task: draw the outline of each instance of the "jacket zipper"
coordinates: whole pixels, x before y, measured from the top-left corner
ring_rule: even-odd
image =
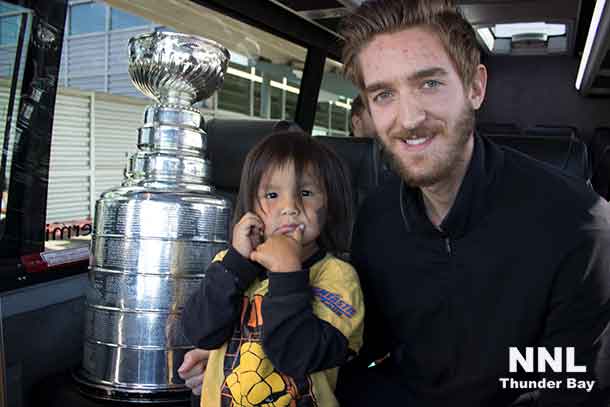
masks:
[[[445,240],[445,244],[447,252],[450,256],[452,253],[452,247],[451,242],[449,237],[447,237],[443,240]]]

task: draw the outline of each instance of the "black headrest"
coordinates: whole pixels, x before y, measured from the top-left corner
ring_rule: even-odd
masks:
[[[212,170],[213,184],[220,190],[234,195],[239,187],[242,168],[247,154],[255,144],[275,130],[287,130],[293,127],[299,128],[294,123],[274,120],[211,119],[207,124],[208,144],[207,151],[212,164]],[[350,171],[351,181],[355,196],[355,205],[359,204],[367,193],[378,184],[378,161],[377,153],[373,140],[348,137],[317,137],[318,140],[332,148],[346,163]]]
[[[486,135],[496,143],[502,145],[512,148],[539,160],[553,165],[571,174],[586,180],[590,180],[590,166],[586,144],[574,137],[570,137],[553,135],[539,136],[513,135]]]
[[[296,125],[286,121],[276,120],[252,120],[230,119],[210,119],[206,125],[206,132],[208,136],[207,154],[212,163],[212,175],[213,183],[217,188],[230,192],[236,193],[239,187],[242,167],[247,154],[255,144],[275,130],[286,130]]]
[[[547,137],[552,136],[557,137],[574,138],[578,139],[578,133],[576,128],[568,126],[552,126],[536,125],[538,126],[526,128],[523,132],[524,135],[532,137]]]
[[[500,123],[482,122],[477,124],[477,128],[480,133],[488,135],[491,134],[520,134],[521,132],[520,128],[516,124],[512,123]]]

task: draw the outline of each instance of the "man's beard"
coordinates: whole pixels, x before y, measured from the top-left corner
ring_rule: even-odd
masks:
[[[390,147],[386,142],[382,140],[384,151],[388,158],[390,166],[395,172],[399,174],[406,184],[412,187],[425,187],[433,185],[444,179],[448,179],[453,171],[459,167],[461,162],[465,159],[465,154],[466,146],[474,128],[475,118],[475,114],[474,110],[465,104],[463,109],[453,130],[452,134],[448,134],[448,130],[439,126],[418,128],[412,131],[412,133],[424,135],[427,134],[434,134],[434,137],[444,137],[448,144],[447,149],[441,152],[435,151],[427,152],[424,159],[428,162],[428,170],[424,173],[417,173],[411,170]]]

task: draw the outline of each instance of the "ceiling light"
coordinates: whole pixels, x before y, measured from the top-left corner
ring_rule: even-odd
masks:
[[[591,51],[597,32],[599,24],[601,20],[602,13],[605,7],[606,0],[597,0],[588,33],[584,50],[583,55],[581,59],[579,69],[575,86],[579,91],[581,88],[582,82],[585,70],[588,64]]]
[[[493,51],[494,47],[495,38],[490,29],[490,28],[486,27],[484,28],[480,28],[477,30],[479,35],[487,47],[489,51]]]
[[[511,38],[516,35],[525,34],[545,34],[549,36],[560,36],[566,34],[566,24],[550,24],[543,22],[530,22],[528,23],[497,24],[493,27],[492,30],[496,38]]]

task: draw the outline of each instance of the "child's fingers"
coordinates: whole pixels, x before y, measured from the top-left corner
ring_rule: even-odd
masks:
[[[254,249],[250,254],[250,259],[264,266],[264,267],[268,267],[273,261],[273,245],[268,241],[262,243],[256,247]]]
[[[249,235],[249,237],[251,244],[252,248],[254,249],[260,245],[263,241],[262,236],[262,231],[258,232],[255,231]]]
[[[299,243],[301,243],[303,238],[303,234],[305,226],[304,224],[299,224],[297,228],[296,228],[290,233],[290,237],[291,237],[296,241]]]
[[[252,212],[247,212],[242,219],[246,218],[254,221],[262,225],[263,223],[262,219],[259,216]]]
[[[186,353],[184,357],[183,362],[179,368],[178,372],[181,378],[186,379],[199,374],[202,372],[209,356],[209,351],[201,349],[193,349]]]
[[[250,260],[258,263],[264,266],[265,264],[264,260],[265,258],[264,252],[263,254],[262,252],[255,250],[253,250],[250,254]]]
[[[264,230],[264,224],[260,218],[256,215],[250,212],[248,212],[242,218],[239,223],[242,226],[248,231],[254,228],[258,229],[260,231]]]

